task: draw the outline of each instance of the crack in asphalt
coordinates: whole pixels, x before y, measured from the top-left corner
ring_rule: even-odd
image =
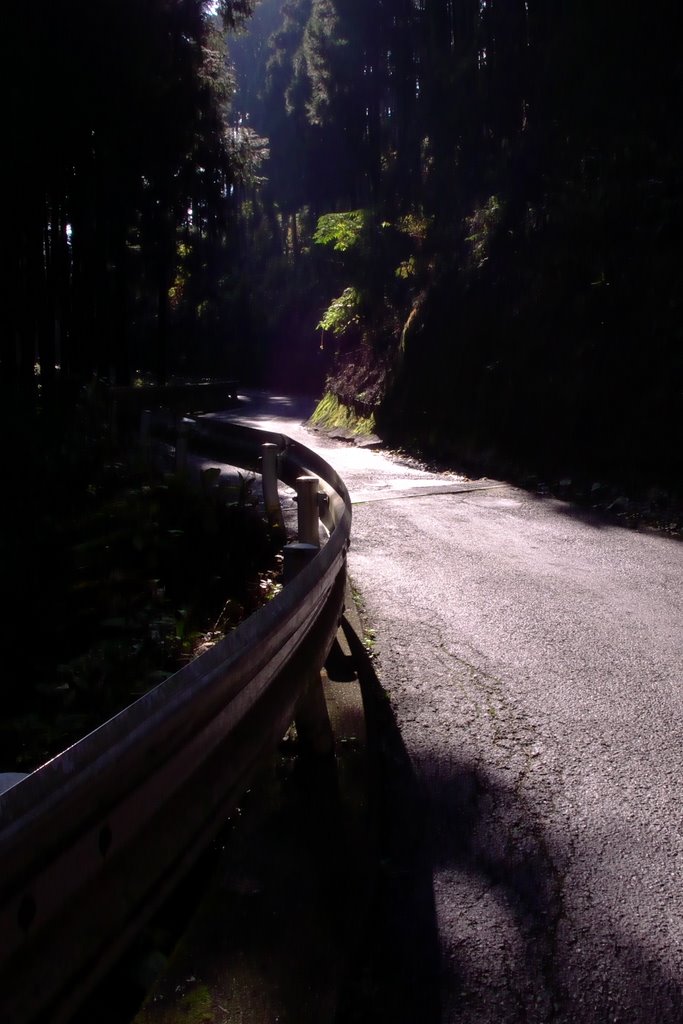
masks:
[[[506,485],[500,484],[488,484],[479,486],[462,487],[458,485],[442,485],[431,488],[410,488],[405,491],[396,491],[389,494],[379,493],[364,495],[357,497],[351,496],[351,502],[353,506],[383,501],[395,501],[409,498],[464,494],[499,489]]]

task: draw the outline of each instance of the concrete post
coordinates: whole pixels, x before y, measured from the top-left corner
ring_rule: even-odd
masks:
[[[271,527],[284,531],[284,521],[279,499],[277,465],[278,445],[271,443],[266,443],[261,446],[261,464],[263,496],[267,519]]]
[[[334,736],[328,712],[319,668],[315,667],[307,671],[301,696],[297,705],[295,716],[297,734],[303,749],[318,755],[331,755],[334,751]],[[318,545],[299,542],[288,545],[284,548],[284,579],[285,585],[293,579],[317,553]]]
[[[296,482],[296,488],[298,499],[298,538],[300,543],[309,544],[320,547],[319,530],[319,513],[318,496],[319,478],[314,476],[299,476]]]

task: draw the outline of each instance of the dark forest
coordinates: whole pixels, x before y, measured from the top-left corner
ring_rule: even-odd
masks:
[[[220,986],[261,996],[233,897],[269,932],[254,961],[266,965],[286,942],[292,977],[273,969],[278,996],[295,991],[304,1021],[327,1011],[309,976],[342,993],[335,1020],[434,1020],[457,1004],[457,1019],[609,1020],[679,1020],[680,807],[675,663],[679,616],[674,543],[683,536],[683,60],[674,0],[18,0],[3,5],[0,61],[5,118],[5,247],[0,329],[4,671],[0,680],[0,773],[14,784],[189,666],[173,691],[173,711],[125,747],[121,802],[112,751],[60,763],[46,779],[66,778],[67,834],[45,788],[20,820],[34,846],[25,864],[14,820],[7,831],[11,884],[1,911],[15,934],[4,976],[38,951],[40,1020],[49,1020],[48,999],[68,1000],[106,946],[89,923],[83,934],[92,947],[62,982],[51,949],[104,878],[105,912],[117,902],[122,944],[143,912],[143,888],[114,888],[160,850],[197,793],[196,824],[151,875],[149,899],[158,901],[228,810],[235,812],[207,855],[248,854],[256,841],[297,862],[297,875],[223,866],[208,943],[225,955],[224,937],[240,938],[239,975],[221,965]],[[206,465],[188,417],[212,410],[168,398],[211,380],[240,416],[255,390],[315,414],[306,424],[347,428],[333,440],[383,448],[401,490],[371,460],[361,489],[331,497],[308,475],[315,541],[320,508],[333,542],[318,560],[313,544],[285,545],[296,533],[264,507],[256,459],[226,466],[236,451],[217,442]],[[77,1020],[125,1020],[174,945],[208,861],[203,856],[189,886],[133,944],[131,959]],[[341,502],[347,532],[352,503],[446,496],[438,512],[369,515],[358,545],[366,576],[346,577],[347,535],[323,513]],[[184,688],[197,660],[284,589],[289,618],[261,617],[245,650],[217,659],[198,689]],[[212,1020],[211,972],[189,974],[183,960],[178,1010],[186,1020]],[[263,811],[253,769],[274,748],[285,713],[294,719],[267,779]],[[329,734],[313,758],[305,728],[324,717]],[[620,527],[669,534],[666,550],[623,542],[648,540]],[[310,944],[289,940],[300,897]],[[350,734],[331,738],[326,701]],[[287,466],[288,439],[275,433],[280,469]],[[270,913],[273,889],[284,894],[280,919]],[[235,834],[244,796],[247,843]],[[468,543],[484,522],[488,547]],[[90,790],[102,764],[106,788]],[[270,843],[287,818],[285,843]]]
[[[227,0],[212,5],[198,0],[40,0],[5,11],[2,59],[8,142],[5,295],[1,315],[0,376],[4,412],[58,434],[87,388],[134,382],[232,376],[244,383],[331,394],[389,438],[431,454],[625,481],[625,485],[677,488],[681,414],[682,71],[671,3],[619,5],[539,0]]]

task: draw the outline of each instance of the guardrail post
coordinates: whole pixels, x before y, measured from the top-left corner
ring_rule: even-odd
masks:
[[[295,713],[296,730],[303,749],[319,755],[328,755],[334,752],[334,737],[325,699],[319,666],[309,669]],[[311,560],[318,553],[318,545],[299,542],[288,545],[284,548],[284,580],[286,586]]]
[[[312,559],[318,553],[318,546],[311,544],[299,542],[295,542],[285,546],[283,552],[284,556],[283,575],[283,581],[285,585],[292,581]]]
[[[326,756],[300,758],[305,780],[326,804],[336,792],[317,787],[320,779],[326,788],[337,767],[321,676],[321,662],[333,639],[343,601],[344,566],[351,522],[351,506],[345,485],[325,462],[297,445],[287,463],[292,478],[317,466],[322,487],[331,487],[328,551],[318,556],[318,529],[312,545],[291,544],[287,558],[288,578],[304,572],[291,586],[293,600],[261,610],[260,620],[226,637],[225,657],[218,668],[213,652],[204,668],[201,658],[142,702],[138,701],[0,797],[0,1020],[17,1024],[70,1019],[106,968],[113,964],[217,830],[243,794],[245,785],[283,734],[288,718],[296,720],[302,746]],[[171,419],[170,408],[159,420],[153,411],[150,436],[174,441],[180,469],[199,443],[189,432],[192,420]],[[264,435],[240,430],[220,448],[232,464],[252,467]],[[128,398],[139,412],[159,399],[151,391],[140,396],[116,391],[112,397],[112,428],[116,421],[114,402],[118,398],[119,434],[124,441],[131,419]],[[282,636],[282,657],[264,658]],[[150,794],[154,796],[154,818],[149,818]],[[220,729],[212,713],[220,707]]]
[[[261,463],[263,496],[267,519],[271,527],[284,531],[284,521],[279,496],[278,487],[277,464],[278,446],[273,443],[266,443],[261,446]]]
[[[296,481],[296,486],[298,505],[298,538],[300,543],[314,545],[317,549],[320,545],[319,532],[319,509],[318,498],[319,478],[315,476],[299,476]]]

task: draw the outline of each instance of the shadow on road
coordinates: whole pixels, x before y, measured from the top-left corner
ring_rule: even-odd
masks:
[[[675,972],[674,939],[669,946],[669,966],[657,959],[655,935],[651,944],[640,941],[616,923],[621,910],[617,896],[610,896],[608,912],[593,903],[596,893],[569,893],[569,870],[580,856],[589,871],[603,859],[604,850],[592,847],[590,837],[582,838],[580,852],[572,850],[570,838],[545,827],[543,808],[532,804],[518,786],[506,786],[480,766],[428,752],[430,801],[429,832],[435,874],[475,893],[475,901],[469,905],[457,947],[463,951],[442,974],[443,1021],[503,1021],[507,1024],[548,1024],[599,1024],[628,1021],[632,1024],[681,1024],[683,990]],[[477,979],[489,977],[489,992],[476,991]],[[593,875],[593,888],[599,887],[598,875]]]
[[[449,472],[476,480],[487,479],[502,482],[526,492],[531,497],[551,504],[558,513],[574,518],[595,529],[619,527],[624,529],[656,531],[657,535],[679,540],[683,539],[683,493],[680,482],[673,472],[669,488],[665,489],[633,480],[629,482],[593,483],[593,477],[562,478],[550,472],[544,478],[504,459],[451,456],[431,456],[416,449],[408,457],[413,465],[438,473]]]
[[[683,991],[674,966],[663,964],[651,948],[591,905],[589,899],[572,900],[572,912],[567,911],[566,874],[577,856],[568,837],[549,830],[543,811],[518,785],[507,786],[484,767],[446,755],[429,746],[420,752],[419,777],[406,749],[386,695],[359,638],[349,631],[347,637],[358,666],[365,704],[370,745],[374,745],[380,864],[368,937],[359,945],[352,979],[338,1024],[359,1024],[366,1021],[397,1024],[495,1024],[624,1024],[682,1024]],[[439,937],[433,880],[439,885],[440,915],[448,917],[447,936]],[[589,838],[582,842],[581,857],[596,864],[602,851],[592,851]],[[469,899],[459,902],[459,893],[469,891]]]
[[[652,507],[643,502],[639,504],[634,502],[619,506],[602,508],[598,506],[593,507],[569,501],[554,502],[554,510],[559,514],[578,521],[584,525],[597,530],[620,528],[636,531],[647,531],[660,537],[681,542],[683,538],[683,509],[673,504],[663,508]]]
[[[369,742],[372,751],[374,787],[371,796],[376,817],[379,863],[373,901],[365,934],[359,934],[357,951],[337,1024],[385,1024],[436,1024],[441,1021],[438,939],[432,885],[432,867],[426,842],[427,807],[388,701],[361,640],[345,620],[342,625],[353,656],[362,690]]]

